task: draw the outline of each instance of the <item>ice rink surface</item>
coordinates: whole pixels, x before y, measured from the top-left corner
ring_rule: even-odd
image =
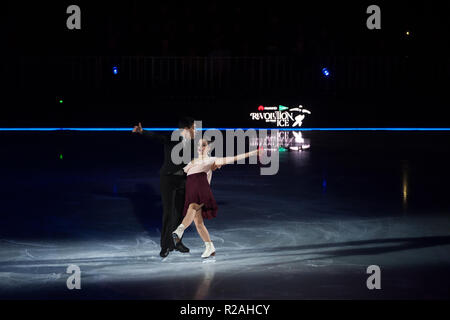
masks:
[[[274,176],[260,176],[258,165],[236,165],[223,168],[213,173],[212,188],[219,206],[218,218],[205,222],[217,250],[216,258],[202,260],[203,244],[193,227],[186,231],[183,241],[192,250],[187,254],[173,252],[163,259],[159,257],[159,233],[161,213],[158,185],[158,168],[161,161],[158,144],[142,150],[144,143],[119,134],[113,141],[107,136],[93,138],[87,134],[56,139],[42,135],[36,142],[23,137],[21,148],[33,154],[32,161],[3,161],[1,189],[4,221],[0,230],[0,298],[61,299],[409,299],[450,299],[450,208],[448,200],[449,158],[449,134],[399,133],[310,133],[311,149],[303,152],[280,152],[280,172]],[[378,265],[381,270],[381,290],[368,290],[366,283],[369,265]],[[69,274],[65,271],[72,264],[81,268],[81,290],[68,290],[66,284]],[[47,158],[45,152],[64,153],[64,160]],[[17,144],[11,142],[3,152],[10,154]],[[36,161],[40,157],[44,158],[43,164]]]

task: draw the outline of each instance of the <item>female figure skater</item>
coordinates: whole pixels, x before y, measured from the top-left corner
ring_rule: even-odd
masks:
[[[243,159],[256,154],[261,154],[261,151],[257,150],[243,154],[222,158],[211,157],[208,155],[209,151],[209,142],[202,138],[199,142],[198,152],[199,157],[193,160],[182,169],[187,173],[185,202],[183,214],[184,218],[182,222],[173,233],[174,244],[176,245],[182,238],[184,231],[194,222],[198,233],[205,243],[205,249],[201,257],[206,258],[211,256],[215,256],[215,248],[211,240],[207,229],[204,224],[204,219],[210,219],[216,217],[218,209],[217,204],[213,196],[210,186],[212,174],[211,166],[219,168],[224,165],[232,163],[238,160]]]

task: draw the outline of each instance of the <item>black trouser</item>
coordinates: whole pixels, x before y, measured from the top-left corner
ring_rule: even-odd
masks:
[[[163,212],[161,236],[161,249],[174,248],[172,233],[182,221],[183,217],[182,215],[184,207],[185,197],[185,188],[186,176],[182,175],[160,175],[160,188],[163,208]]]

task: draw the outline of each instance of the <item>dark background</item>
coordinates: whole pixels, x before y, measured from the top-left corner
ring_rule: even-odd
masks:
[[[0,127],[130,127],[140,120],[144,126],[176,126],[177,115],[190,114],[204,121],[206,127],[262,126],[248,118],[261,105],[304,106],[313,113],[304,120],[304,127],[389,126],[450,127],[447,115],[449,74],[449,2],[410,1],[294,1],[248,2],[208,0],[161,4],[154,1],[69,1],[3,1],[0,6]],[[245,240],[223,257],[244,262],[239,269],[218,267],[209,298],[240,298],[250,287],[249,296],[274,298],[393,298],[436,299],[449,298],[448,258],[448,191],[450,148],[448,132],[365,132],[303,132],[310,149],[304,152],[280,152],[280,170],[275,176],[259,176],[260,165],[229,166],[214,174],[212,188],[218,202],[220,219],[211,222],[211,230],[222,230],[235,242]],[[150,269],[158,265],[157,248],[133,240],[143,239],[158,241],[162,208],[159,191],[159,169],[163,160],[163,147],[131,132],[87,132],[60,130],[45,132],[0,132],[0,240],[0,298],[89,298],[184,297],[206,279],[203,267],[177,277],[173,274],[161,277],[133,280],[135,263]],[[78,296],[66,290],[64,273],[69,263],[80,264],[88,277],[99,274]],[[383,265],[383,291],[376,296],[366,290],[364,263]],[[66,8],[73,3],[81,7],[82,30],[66,30]],[[381,6],[382,30],[366,29],[367,7],[373,3]],[[116,265],[132,277],[111,278]],[[246,264],[245,253],[268,259]],[[144,253],[149,260],[135,260],[132,255]],[[320,70],[329,68],[331,76],[325,79]],[[112,66],[119,66],[119,75],[113,75]],[[234,237],[236,230],[244,230],[242,236]],[[305,261],[314,250],[317,257]],[[101,245],[110,241],[119,247]],[[190,257],[185,263],[197,265]],[[247,233],[246,228],[263,232]]]
[[[291,106],[302,105],[313,112],[304,124],[305,127],[386,126],[448,126],[447,110],[449,103],[447,92],[450,71],[448,1],[358,1],[280,1],[250,2],[213,0],[189,2],[124,1],[120,2],[94,1],[23,2],[11,1],[2,4],[0,28],[2,45],[1,67],[1,127],[53,126],[131,126],[137,121],[143,121],[145,126],[174,126],[178,115],[189,114],[201,119],[206,127],[262,126],[249,121],[249,113],[255,111],[259,105],[281,104]],[[81,7],[81,30],[67,30],[66,25],[66,7],[75,3]],[[367,30],[367,6],[377,4],[381,9],[382,30]],[[324,77],[320,71],[325,67],[331,71],[330,78]],[[113,75],[112,66],[119,66],[119,75]]]

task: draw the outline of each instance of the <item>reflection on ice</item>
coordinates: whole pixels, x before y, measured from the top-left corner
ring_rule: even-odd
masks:
[[[263,138],[261,137],[250,139],[250,146],[257,147],[262,147],[266,150],[274,151],[277,150],[281,151],[288,150],[300,151],[305,150],[310,148],[309,139],[304,139],[302,132],[290,131],[278,131],[276,135],[272,134],[268,135]]]

